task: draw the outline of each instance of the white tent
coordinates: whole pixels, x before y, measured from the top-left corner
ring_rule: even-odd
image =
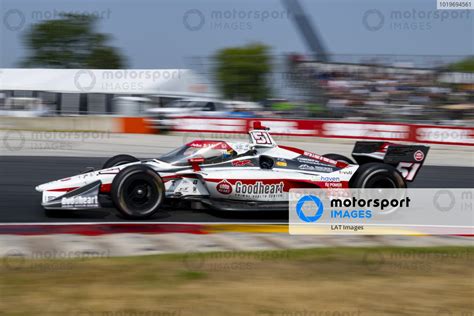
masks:
[[[216,96],[216,90],[201,77],[189,69],[120,69],[116,70],[98,69],[0,69],[0,90],[27,91],[42,91],[62,93],[88,93],[138,95],[150,94],[157,95],[182,96]]]

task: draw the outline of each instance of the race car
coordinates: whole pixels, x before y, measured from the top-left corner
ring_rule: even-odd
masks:
[[[108,159],[100,170],[89,169],[78,175],[39,185],[35,189],[42,193],[42,206],[47,210],[82,210],[114,206],[123,217],[134,219],[149,218],[161,210],[179,207],[228,211],[261,210],[288,210],[288,193],[291,188],[405,188],[408,182],[413,181],[426,158],[429,147],[420,145],[405,145],[374,141],[357,141],[352,154],[357,164],[349,158],[338,154],[321,155],[301,149],[276,144],[268,129],[256,121],[249,133],[249,142],[233,142],[221,140],[198,140],[192,141],[156,159],[141,160],[129,155],[119,155]]]

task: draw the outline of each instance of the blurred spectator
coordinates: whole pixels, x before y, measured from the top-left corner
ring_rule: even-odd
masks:
[[[453,118],[467,120],[474,120],[474,111],[470,105],[474,104],[472,85],[450,83],[440,81],[441,73],[433,69],[421,69],[380,65],[332,64],[316,62],[310,62],[299,56],[296,58],[293,54],[289,64],[294,67],[289,70],[299,75],[295,77],[301,82],[311,80],[313,90],[320,89],[326,98],[326,111],[328,117],[406,121],[411,120],[422,121],[426,120],[435,121],[449,120]],[[465,105],[458,107],[447,107],[444,105],[456,105],[458,104]]]

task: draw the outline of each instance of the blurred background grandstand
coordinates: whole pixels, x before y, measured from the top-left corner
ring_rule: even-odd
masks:
[[[362,55],[329,55],[331,62],[316,61],[313,57],[299,54],[291,54],[286,56],[272,56],[273,70],[269,76],[273,97],[263,101],[268,111],[266,115],[273,116],[303,118],[307,117],[322,118],[345,118],[353,120],[379,120],[386,121],[443,122],[456,120],[458,124],[467,123],[474,118],[474,73],[466,71],[457,71],[459,60],[465,58],[466,63],[474,67],[474,57],[464,56],[420,56],[380,55],[376,56]],[[196,58],[193,67],[199,73],[212,79],[212,69],[216,66],[210,58]]]

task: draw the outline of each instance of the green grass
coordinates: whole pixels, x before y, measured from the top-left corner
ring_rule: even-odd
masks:
[[[473,260],[474,247],[440,247],[434,248],[331,248],[266,252],[199,253],[195,255],[179,255],[175,254],[131,257],[54,260],[29,260],[8,258],[0,263],[0,310],[6,315],[120,315],[129,310],[158,315],[282,315],[308,315],[326,312],[338,312],[342,315],[434,315],[443,308],[450,310],[454,316],[473,312],[474,282]]]

